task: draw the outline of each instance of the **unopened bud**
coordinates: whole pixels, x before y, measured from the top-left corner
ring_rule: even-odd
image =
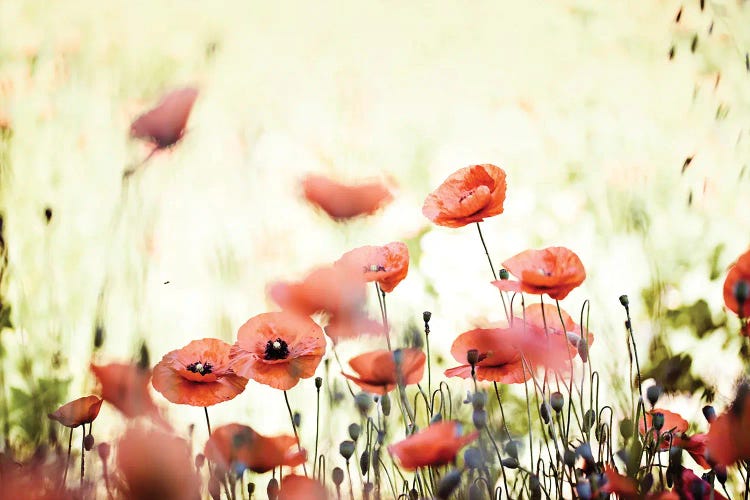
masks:
[[[423,320],[425,324],[429,323],[432,313],[429,311],[424,311],[423,314]]]
[[[215,500],[219,500],[221,496],[221,485],[219,480],[215,474],[211,474],[208,484],[208,490],[211,498]]]
[[[577,345],[577,351],[582,362],[586,363],[588,360],[588,353],[589,353],[587,340],[585,338],[581,338]]]
[[[370,464],[370,454],[367,448],[362,453],[360,457],[360,468],[362,472],[364,476],[367,472],[369,468]]]
[[[442,414],[438,412],[434,414],[430,421],[430,424],[441,422],[443,419]]]
[[[512,457],[517,458],[518,458],[518,446],[515,440],[510,440],[505,443],[504,448],[505,452]]]
[[[297,411],[295,411],[293,415],[293,423],[294,427],[300,427],[301,423],[301,413]]]
[[[323,384],[323,380],[322,377],[318,377],[315,377],[314,381],[316,389],[319,390],[320,390]]]
[[[620,434],[623,438],[627,440],[632,436],[633,432],[633,421],[629,418],[625,418],[619,422],[619,430]]]
[[[595,463],[595,461],[592,453],[591,448],[589,443],[582,443],[576,450],[576,455],[581,456],[585,460],[587,464],[591,464]]]
[[[83,443],[86,451],[91,451],[95,443],[94,435],[88,434],[84,437]]]
[[[474,447],[468,447],[464,452],[464,462],[466,466],[471,469],[478,469],[482,467],[484,463],[481,452],[478,448]]]
[[[477,429],[482,429],[486,427],[487,423],[487,414],[485,410],[475,410],[472,415],[472,419],[474,424]]]
[[[596,414],[593,409],[589,409],[584,413],[583,422],[583,428],[584,432],[588,432],[594,425],[596,421]]]
[[[332,471],[332,480],[338,489],[343,482],[344,480],[344,473],[343,469],[339,467],[335,467]]]
[[[348,433],[352,441],[356,442],[361,432],[361,427],[359,424],[353,423],[348,426]]]
[[[485,498],[484,491],[480,487],[475,481],[469,488],[468,496],[468,500],[484,500]]]
[[[660,412],[656,412],[652,414],[652,426],[655,430],[659,431],[661,430],[663,426],[665,421],[664,414]]]
[[[339,447],[339,451],[342,457],[348,462],[353,454],[355,450],[355,442],[347,440],[342,442],[341,442]]]
[[[381,396],[380,401],[381,408],[384,416],[389,416],[389,415],[391,411],[391,402],[390,398],[388,394],[385,394]]]
[[[409,491],[409,500],[418,500],[419,498],[419,494],[417,490],[413,488]]]
[[[564,452],[563,457],[563,461],[565,465],[572,468],[575,464],[575,459],[576,457],[575,452],[567,448]]]
[[[509,272],[505,269],[500,269],[499,274],[499,279],[502,280],[508,280],[509,278]]]
[[[553,392],[550,396],[550,404],[553,410],[558,413],[563,409],[564,405],[564,396],[559,392]]]
[[[437,487],[437,498],[442,499],[448,499],[461,482],[461,475],[460,471],[453,469],[442,478]]]
[[[713,467],[716,474],[716,477],[720,484],[724,485],[726,482],[728,478],[726,466],[719,464]]]
[[[705,405],[702,409],[703,414],[707,421],[711,424],[715,421],[717,417],[716,412],[713,406],[709,405]]]
[[[644,493],[649,492],[652,487],[654,483],[654,478],[652,472],[647,472],[641,480],[640,483],[640,491]]]
[[[486,393],[482,392],[475,392],[472,396],[472,403],[474,410],[482,410],[485,408],[487,397]]]
[[[372,398],[370,394],[363,392],[359,392],[355,397],[355,403],[357,407],[361,414],[366,415],[372,407],[373,402]]]
[[[545,402],[543,402],[540,406],[540,411],[539,409],[540,416],[543,421],[545,424],[549,424],[551,418],[549,404]]]
[[[582,500],[590,500],[592,497],[592,491],[590,483],[587,481],[578,481],[576,484],[576,490],[578,497]]]
[[[629,304],[629,299],[627,295],[621,295],[619,298],[619,300],[622,306],[627,307]]]
[[[647,390],[647,398],[652,407],[655,405],[662,393],[662,388],[658,385],[652,385]]]
[[[267,493],[269,500],[274,500],[278,497],[279,489],[279,484],[277,478],[272,478],[269,482],[267,488]]]
[[[512,457],[508,457],[503,459],[502,462],[503,467],[511,469],[517,469],[519,465],[519,462],[517,458]]]

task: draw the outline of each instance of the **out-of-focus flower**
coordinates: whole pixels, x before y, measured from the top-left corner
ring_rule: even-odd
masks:
[[[679,500],[680,496],[676,493],[672,491],[659,491],[653,492],[643,495],[639,494],[636,481],[629,477],[619,474],[616,469],[606,465],[604,475],[606,482],[600,489],[601,493],[610,494],[616,494],[622,500]]]
[[[730,266],[723,287],[723,294],[726,307],[742,318],[750,316],[750,249],[740,256],[736,262]]]
[[[454,377],[471,378],[471,364],[467,358],[469,352],[474,350],[477,354],[477,359],[475,365],[475,373],[477,380],[486,380],[504,383],[523,383],[531,377],[530,369],[524,369],[522,354],[516,346],[517,332],[512,328],[496,328],[494,329],[475,329],[460,334],[454,341],[451,348],[451,355],[463,365],[445,370],[446,377]]]
[[[499,280],[492,282],[499,290],[515,292],[520,291],[533,294],[547,294],[552,298],[558,300],[564,299],[570,291],[579,286],[587,276],[584,267],[578,256],[572,251],[564,247],[550,247],[540,250],[527,249],[502,263],[505,268],[520,281],[506,280]]]
[[[397,458],[403,469],[413,470],[419,467],[445,465],[454,461],[457,454],[461,448],[474,441],[479,435],[478,431],[474,431],[466,435],[461,435],[461,425],[455,421],[441,421],[430,425],[425,429],[410,436],[399,442],[388,446],[388,451]]]
[[[148,388],[151,375],[150,371],[135,364],[114,363],[101,366],[92,364],[91,369],[100,383],[102,399],[114,406],[128,418],[133,418],[141,416],[148,416],[163,424],[165,423],[160,415],[157,407],[151,397]]]
[[[360,272],[365,282],[377,282],[383,292],[389,293],[407,276],[409,265],[409,254],[407,246],[401,242],[393,242],[383,246],[363,246],[350,251],[344,254],[335,265],[339,267],[344,266],[350,272]]]
[[[116,456],[117,467],[124,481],[126,499],[162,499],[187,500],[200,498],[200,490],[201,482],[194,466],[190,446],[187,441],[161,429],[133,426],[126,430],[118,442]]]
[[[82,424],[91,423],[98,416],[103,399],[93,395],[80,398],[65,404],[52,413],[47,416],[52,419],[67,427],[73,428]]]
[[[152,380],[153,387],[173,403],[206,407],[232,399],[243,391],[247,382],[246,378],[236,375],[229,367],[229,356],[231,345],[218,339],[207,338],[193,341],[181,349],[168,352],[154,368]]]
[[[230,349],[230,368],[238,375],[281,390],[288,390],[297,384],[301,378],[308,378],[313,376],[325,352],[325,340],[322,329],[308,317],[291,312],[284,311],[260,314],[250,319],[239,328],[237,341]]]
[[[750,460],[750,433],[746,430],[750,428],[750,384],[744,382],[739,385],[735,399],[729,408],[723,413],[717,417],[710,427],[706,444],[709,460],[728,467],[739,460]]]
[[[358,376],[354,376],[343,373],[345,377],[353,381],[364,391],[376,394],[385,394],[396,388],[398,381],[396,363],[394,357],[397,353],[386,350],[377,350],[362,354],[351,359],[348,363]],[[400,370],[403,377],[403,385],[417,384],[422,379],[426,357],[419,348],[400,349]]]
[[[657,430],[652,428],[654,425],[654,415],[661,414],[663,419],[663,423],[659,431],[663,439],[667,439],[670,433],[674,436],[680,435],[688,430],[689,423],[678,414],[664,409],[655,408],[645,414],[645,424],[655,439]],[[639,421],[639,431],[642,435],[646,434],[646,428],[644,428],[644,420],[642,417]],[[669,449],[669,441],[665,442],[661,442],[661,449]]]
[[[71,498],[80,498],[80,491],[67,489],[60,481],[66,465],[65,457],[56,454],[51,456],[39,449],[27,463],[18,463],[6,452],[0,453],[0,498],[7,499],[42,500],[65,500]]]
[[[533,304],[525,307],[524,318],[527,324],[531,324],[540,329],[544,330],[546,324],[547,334],[566,336],[571,343],[575,348],[576,344],[573,340],[582,338],[582,326],[577,324],[566,311],[561,308],[558,310],[557,306],[550,304]],[[594,341],[594,333],[587,329],[585,331],[588,346],[592,345]],[[560,318],[560,317],[562,317],[562,324]]]
[[[683,468],[680,475],[675,482],[674,491],[679,494],[678,498],[686,500],[701,500],[711,498],[715,500],[726,500],[726,497],[721,494],[706,481],[699,477],[691,469]]]
[[[322,209],[333,219],[339,221],[350,219],[362,215],[371,215],[394,199],[387,187],[379,183],[370,183],[355,185],[345,185],[319,175],[308,175],[302,182],[303,193],[308,202]]]
[[[260,474],[279,466],[295,467],[305,462],[306,456],[305,452],[297,449],[297,438],[285,435],[273,437],[267,437],[260,434],[248,426],[232,423],[217,428],[213,432],[206,443],[204,451],[206,458],[225,470],[241,471],[247,468]]]
[[[278,500],[328,500],[329,498],[327,490],[319,481],[299,475],[292,474],[282,477],[281,486],[278,496]]]
[[[466,167],[458,170],[452,174],[434,191],[427,196],[422,209],[423,215],[436,224],[443,226],[455,228],[482,221],[486,218],[503,213],[506,190],[506,173],[500,168],[491,164],[482,164]]]
[[[131,124],[130,133],[132,137],[151,141],[158,149],[170,147],[181,139],[184,133],[188,119],[194,103],[198,95],[197,88],[187,87],[172,91],[163,97],[157,106],[140,116]]]

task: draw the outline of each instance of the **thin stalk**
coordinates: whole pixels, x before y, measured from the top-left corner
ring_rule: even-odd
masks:
[[[481,229],[479,222],[476,223],[476,224],[481,242],[490,266],[493,278],[493,280],[497,280],[497,275],[486,245]],[[505,297],[501,290],[500,294],[503,305],[504,310],[507,320],[510,316],[506,302]]]
[[[85,424],[83,424],[82,427],[81,455],[80,478],[80,484],[82,488],[83,483],[85,472],[85,434],[86,436],[85,428]]]
[[[313,465],[313,478],[316,478],[316,467],[318,460],[318,454],[319,432],[320,410],[320,388],[316,386],[316,422],[315,445],[315,451]]]
[[[290,420],[293,428],[295,438],[297,439],[298,450],[302,453],[302,449],[298,433],[296,426],[294,422],[294,417],[291,408],[286,390],[283,390],[284,397]],[[306,468],[305,462],[302,463],[304,473],[307,478],[308,475]]]
[[[355,500],[353,489],[353,484],[351,475],[350,470],[350,461],[346,459],[346,467],[349,485],[350,493],[350,498],[351,500]]]
[[[61,487],[65,487],[71,456],[72,442],[73,428],[71,427],[69,435],[69,442],[67,455],[66,466],[63,477]]]
[[[205,417],[206,422],[209,436],[210,436],[212,432],[210,423],[209,418],[207,407],[204,407],[204,411]]]

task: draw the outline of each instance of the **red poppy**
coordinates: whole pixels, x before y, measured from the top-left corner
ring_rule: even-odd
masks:
[[[430,425],[429,427],[411,435],[399,442],[388,446],[388,451],[397,458],[403,469],[412,470],[420,467],[445,465],[453,462],[460,449],[475,440],[479,434],[477,430],[465,435],[461,436],[461,425],[455,421],[442,421]]]
[[[686,432],[689,426],[688,422],[678,414],[664,409],[655,408],[645,414],[645,418],[648,429],[652,431],[654,438],[657,432],[652,428],[653,424],[653,415],[657,413],[662,414],[664,421],[660,431],[661,437],[666,438],[666,433],[671,433],[675,436],[680,435]],[[639,421],[639,431],[642,435],[646,433],[646,428],[644,428],[644,420],[642,417]],[[668,440],[660,445],[662,449],[669,449],[669,444]]]
[[[729,269],[723,287],[723,294],[726,307],[742,318],[750,316],[750,250],[741,255],[738,259]],[[738,301],[738,294],[741,297],[746,296],[741,305]]]
[[[237,341],[230,349],[230,368],[238,375],[281,390],[288,390],[298,383],[299,379],[312,377],[325,352],[325,339],[321,328],[307,317],[290,312],[271,312],[258,315],[250,319],[239,328]]]
[[[291,474],[283,477],[281,481],[281,486],[277,500],[328,500],[329,496],[326,489],[319,481],[295,474]]]
[[[570,291],[577,287],[584,281],[586,274],[582,263],[575,253],[564,247],[551,247],[540,250],[527,250],[503,262],[503,266],[521,281],[517,282],[510,280],[497,280],[492,283],[502,291],[520,291],[535,294],[547,294],[552,298],[558,300],[564,299]]]
[[[513,327],[508,329],[505,340],[519,350],[523,357],[528,369],[546,369],[564,373],[568,373],[571,368],[571,364],[578,351],[576,348],[577,344],[572,344],[568,335],[562,331],[549,328],[545,330],[542,324],[536,324],[536,318],[532,316],[531,321],[527,316],[526,323],[520,318],[514,318]]]
[[[117,443],[116,462],[126,490],[125,498],[134,499],[147,499],[152,498],[181,500],[200,498],[201,482],[193,463],[191,447],[187,441],[163,430],[136,426],[128,428]]]
[[[708,439],[708,435],[704,433],[700,433],[689,436],[679,435],[674,437],[672,445],[675,447],[679,447],[688,452],[698,465],[705,469],[709,469],[712,468],[706,458],[706,452]]]
[[[25,463],[18,463],[10,450],[0,453],[0,499],[48,500],[67,500],[71,498],[84,498],[81,491],[66,488],[60,481],[66,466],[66,461],[63,455],[57,454],[50,456],[41,448]]]
[[[301,182],[305,198],[311,203],[326,212],[333,219],[339,221],[353,218],[362,215],[371,215],[394,199],[388,189],[380,183],[371,183],[356,185],[347,185],[339,183],[322,176],[314,175],[309,175]]]
[[[403,242],[393,242],[383,246],[366,246],[360,247],[346,253],[336,262],[336,266],[345,266],[353,272],[361,272],[365,282],[377,282],[383,292],[390,292],[406,277],[409,266],[409,255],[408,248]]]
[[[683,468],[679,477],[675,482],[674,491],[679,492],[679,499],[690,500],[701,500],[711,498],[715,500],[726,500],[726,498],[722,495],[706,481],[699,477],[691,469]]]
[[[392,352],[388,350],[378,350],[362,354],[351,359],[348,364],[359,376],[354,376],[343,373],[345,377],[353,381],[364,391],[376,394],[385,394],[396,388],[398,381],[395,357],[401,356],[400,370],[403,375],[403,385],[411,385],[419,383],[423,375],[426,356],[420,349],[408,348]]]
[[[205,446],[204,453],[206,458],[225,470],[238,470],[249,469],[258,473],[266,472],[278,466],[284,466],[295,467],[305,462],[306,456],[304,450],[299,451],[296,437],[286,435],[271,437],[264,436],[247,426],[234,423],[219,427],[213,431]]]
[[[750,425],[750,386],[746,383],[741,383],[734,401],[726,411],[717,417],[710,427],[707,440],[707,454],[710,460],[725,466],[729,466],[740,460],[750,460],[750,432],[746,432]]]
[[[495,329],[477,329],[464,332],[455,339],[451,348],[451,355],[462,365],[445,371],[446,377],[454,377],[471,378],[471,365],[466,358],[469,351],[476,350],[478,354],[475,370],[477,380],[486,380],[505,383],[522,383],[529,379],[531,375],[528,369],[524,368],[522,355],[516,346],[517,332],[511,328],[497,328]]]
[[[114,363],[104,366],[90,365],[91,369],[101,385],[101,393],[102,399],[113,405],[127,417],[132,418],[140,416],[148,416],[160,422],[165,423],[162,419],[155,404],[150,395],[148,388],[151,374],[149,370],[133,364],[126,364]]]
[[[491,164],[481,164],[462,168],[452,174],[434,191],[427,196],[422,209],[423,215],[436,224],[443,226],[457,228],[476,222],[480,222],[486,218],[503,213],[506,190],[506,173],[500,168]]]
[[[137,118],[131,125],[130,133],[132,137],[151,141],[158,149],[170,147],[182,138],[191,111],[198,94],[197,88],[186,87],[171,92],[164,96],[157,106]]]
[[[153,372],[152,383],[155,389],[173,403],[207,407],[225,401],[231,400],[243,391],[247,382],[246,378],[236,375],[229,367],[229,356],[231,345],[218,339],[207,338],[193,341],[181,349],[168,352],[155,367]]]
[[[670,491],[654,492],[643,495],[639,494],[636,481],[629,477],[619,474],[615,469],[610,466],[605,466],[605,470],[604,475],[606,479],[606,483],[601,487],[600,491],[606,494],[611,493],[615,494],[622,500],[679,500],[680,497],[675,493]]]
[[[582,336],[582,327],[576,323],[568,313],[555,305],[549,304],[533,304],[526,307],[524,313],[524,317],[527,324],[533,325],[537,328],[544,330],[546,323],[547,333],[567,337],[573,346],[576,347],[578,341]],[[593,345],[594,340],[594,334],[590,330],[586,330],[587,346]],[[562,324],[560,319],[562,315]]]
[[[61,424],[67,427],[73,428],[82,424],[91,423],[98,415],[103,400],[94,395],[80,398],[65,404],[60,407],[54,412],[48,415],[49,418],[57,421]]]

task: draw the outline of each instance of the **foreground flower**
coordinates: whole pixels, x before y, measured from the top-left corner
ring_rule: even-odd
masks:
[[[61,484],[60,479],[66,466],[65,457],[59,454],[49,454],[46,449],[41,448],[25,463],[18,463],[10,450],[0,451],[0,499],[48,500],[67,500],[73,498],[83,498],[81,491],[68,489],[65,484]]]
[[[107,365],[91,365],[91,369],[101,385],[101,393],[102,399],[113,405],[128,418],[133,418],[141,416],[149,416],[164,424],[159,414],[158,409],[151,397],[148,388],[151,375],[150,371],[135,364],[128,364],[115,363]]]
[[[506,190],[506,173],[500,168],[491,164],[481,164],[462,168],[450,175],[436,190],[429,194],[424,203],[422,211],[425,216],[434,223],[443,226],[457,228],[476,222],[480,222],[486,218],[503,213]]]
[[[407,276],[409,265],[409,254],[407,246],[401,242],[393,242],[383,246],[363,246],[350,251],[344,254],[335,265],[339,267],[343,266],[355,273],[360,272],[365,282],[377,282],[383,292],[389,293]]]
[[[446,377],[454,377],[471,378],[471,364],[468,359],[469,351],[476,351],[477,357],[475,364],[475,371],[476,379],[480,381],[485,380],[506,383],[522,383],[530,378],[531,374],[529,370],[524,368],[522,354],[516,346],[517,332],[511,328],[498,328],[494,329],[476,329],[465,332],[458,336],[454,341],[451,348],[451,354],[462,365],[445,371]]]
[[[283,477],[281,481],[281,486],[277,500],[328,500],[329,498],[326,488],[318,481],[299,475],[291,474]]]
[[[125,498],[134,499],[164,499],[187,500],[200,498],[200,480],[191,457],[191,448],[188,442],[168,432],[158,429],[135,426],[128,429],[122,436],[117,444],[116,461],[117,467],[123,479],[126,491]]]
[[[679,500],[681,497],[673,491],[651,492],[643,495],[638,493],[638,489],[636,481],[629,477],[619,474],[616,469],[606,465],[604,475],[606,482],[599,491],[606,494],[612,493],[622,500]]]
[[[750,426],[750,384],[744,382],[739,385],[735,399],[727,410],[716,418],[709,428],[706,446],[709,459],[722,465],[729,466],[740,460],[750,460],[750,433],[746,431]]]
[[[159,102],[157,106],[139,117],[131,124],[130,133],[132,137],[151,141],[158,149],[170,147],[182,138],[191,110],[199,92],[194,88],[187,87],[170,92]]]
[[[680,448],[688,452],[695,461],[702,467],[707,469],[711,467],[705,457],[707,437],[707,434],[695,434],[689,437],[686,433],[689,427],[689,423],[682,417],[678,414],[661,408],[655,408],[645,414],[646,425],[653,439],[656,439],[657,434],[657,430],[653,428],[654,415],[661,414],[659,418],[664,420],[658,433],[660,440],[659,445],[659,449],[663,451],[668,450],[672,447]],[[643,418],[639,419],[639,431],[641,435],[646,435]]]
[[[551,247],[540,250],[527,250],[503,262],[503,266],[521,281],[499,280],[492,282],[500,291],[524,292],[534,294],[548,294],[552,299],[561,300],[568,295],[570,291],[579,286],[587,276],[583,265],[578,256],[572,251],[564,247]]]
[[[461,425],[455,421],[442,421],[433,424],[423,430],[416,433],[397,443],[388,446],[388,451],[397,458],[402,468],[409,470],[413,470],[420,467],[445,465],[453,462],[460,449],[475,440],[479,434],[477,430],[465,435],[461,436]]]
[[[231,345],[218,339],[207,338],[193,341],[181,349],[167,353],[154,368],[152,380],[153,387],[172,403],[206,407],[232,399],[243,391],[247,382],[246,378],[236,375],[229,367],[229,356]]]
[[[73,428],[83,424],[90,423],[98,416],[103,400],[94,395],[80,398],[65,404],[60,407],[54,412],[48,415],[50,419],[54,420],[67,427]]]
[[[234,423],[221,426],[214,430],[205,445],[204,453],[207,459],[215,463],[225,471],[233,470],[240,472],[246,468],[258,473],[266,472],[276,467],[283,466],[295,467],[305,462],[306,456],[304,450],[298,450],[296,438],[285,435],[273,437],[266,437],[247,426]]]
[[[687,468],[683,468],[680,474],[675,481],[674,491],[678,492],[679,496],[674,497],[686,500],[701,500],[705,499],[722,500],[728,500],[705,480],[697,476],[694,472]]]
[[[308,317],[289,312],[271,312],[258,315],[250,319],[239,328],[237,341],[230,349],[230,368],[238,375],[281,390],[288,390],[297,384],[301,378],[308,378],[313,376],[325,352],[325,339],[321,328]]]
[[[545,327],[548,334],[567,337],[573,347],[577,347],[578,343],[582,337],[582,331],[585,330],[588,347],[594,343],[594,336],[593,332],[578,325],[566,311],[551,304],[533,304],[526,307],[524,313],[524,318],[527,324],[530,324],[543,331]]]
[[[333,219],[339,221],[353,218],[362,215],[371,215],[394,199],[388,189],[380,183],[371,183],[355,185],[347,185],[339,183],[322,176],[314,175],[309,175],[301,182],[305,198],[311,203],[326,212]]]
[[[426,357],[420,349],[409,348],[395,351],[383,350],[378,350],[362,354],[351,359],[348,363],[358,376],[354,376],[343,373],[345,377],[353,381],[364,391],[376,394],[385,394],[395,389],[398,383],[398,376],[395,357],[400,356],[400,370],[403,377],[403,385],[410,385],[417,384],[422,379]]]
[[[729,269],[723,287],[723,294],[726,307],[742,318],[750,316],[750,250],[741,255],[738,259]]]

